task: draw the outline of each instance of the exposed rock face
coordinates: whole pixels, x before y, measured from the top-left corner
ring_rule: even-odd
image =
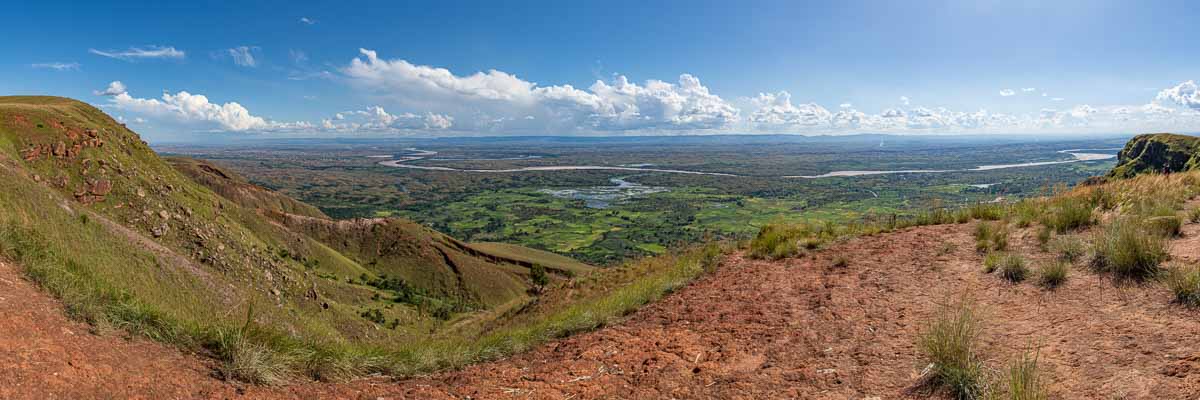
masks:
[[[1200,169],[1200,137],[1164,133],[1139,135],[1132,138],[1118,155],[1118,163],[1107,176],[1111,178],[1128,178],[1143,173],[1172,173]]]

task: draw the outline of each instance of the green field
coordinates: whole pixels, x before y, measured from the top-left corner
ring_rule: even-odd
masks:
[[[1064,138],[1052,140],[1016,137],[918,137],[863,135],[846,137],[807,137],[615,138],[482,138],[478,139],[272,142],[240,146],[167,148],[162,150],[195,154],[233,168],[257,183],[300,199],[337,218],[398,216],[408,218],[467,241],[519,244],[599,265],[610,265],[632,257],[655,254],[709,237],[747,237],[769,222],[828,221],[836,223],[877,216],[909,215],[926,209],[1041,194],[1060,184],[1070,185],[1089,176],[1101,175],[1114,164],[1109,160],[978,171],[897,174],[813,179],[781,178],[786,175],[817,175],[838,170],[966,169],[981,165],[1068,160],[1064,149],[1110,149],[1121,146],[1126,138]],[[652,168],[726,173],[739,176],[690,175],[655,172],[583,170],[490,173],[420,170],[380,166],[372,155],[406,155],[411,147],[436,151],[437,155],[413,162],[417,165],[473,169],[498,169],[574,165],[629,166],[653,162]],[[617,188],[620,181],[638,188],[655,190],[626,194]]]

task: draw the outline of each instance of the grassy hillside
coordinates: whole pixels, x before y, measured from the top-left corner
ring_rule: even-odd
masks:
[[[242,206],[253,209],[260,209],[320,218],[329,218],[325,214],[315,207],[290,198],[278,193],[250,183],[244,178],[230,170],[221,167],[209,162],[183,157],[169,157],[164,160],[192,180],[205,186],[222,196]]]
[[[614,283],[659,282],[647,292],[595,291],[552,309],[538,308],[536,317],[521,310],[579,275],[608,274],[584,264],[516,246],[471,246],[404,219],[329,220],[316,208],[261,188],[215,165],[182,158],[161,160],[134,132],[90,105],[57,97],[0,97],[0,256],[16,261],[40,285],[65,301],[73,316],[91,322],[99,332],[116,329],[145,335],[222,359],[224,376],[258,382],[277,382],[303,375],[323,380],[375,372],[406,373],[458,365],[496,356],[626,312],[694,273],[677,277],[677,267],[693,272],[694,259],[657,268],[639,267],[637,276],[613,275]],[[547,322],[582,312],[575,306],[605,300],[618,298],[620,307],[547,326]],[[507,323],[523,315],[522,324]],[[477,343],[480,334],[493,339]]]
[[[1200,169],[1200,137],[1164,133],[1139,135],[1130,140],[1118,155],[1118,163],[1108,175],[1109,177],[1126,178],[1142,173],[1153,172],[1166,173],[1187,171]]]

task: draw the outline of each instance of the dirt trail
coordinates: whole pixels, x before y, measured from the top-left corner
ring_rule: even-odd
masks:
[[[84,327],[64,320],[55,304],[23,282],[3,283],[0,332],[0,345],[0,365],[18,365],[0,372],[0,398],[16,398],[31,386],[68,396],[79,393],[118,398],[136,394],[149,398],[448,398],[592,399],[601,398],[757,398],[882,399],[902,397],[923,367],[912,343],[938,302],[963,291],[970,291],[987,312],[984,352],[997,367],[1031,345],[1041,345],[1041,359],[1049,371],[1053,398],[1084,399],[1137,398],[1194,399],[1200,395],[1200,313],[1169,304],[1169,294],[1159,286],[1118,287],[1081,267],[1074,268],[1065,286],[1049,292],[1028,281],[1014,286],[981,271],[981,256],[975,253],[969,224],[915,228],[891,234],[850,240],[806,258],[769,262],[730,256],[721,270],[636,313],[621,324],[544,345],[528,353],[455,371],[399,382],[381,378],[338,384],[308,383],[276,388],[236,387],[212,378],[205,362],[165,350],[155,344],[87,335]],[[1178,258],[1194,260],[1200,226],[1192,224],[1172,247]],[[1032,267],[1048,255],[1035,249],[1031,230],[1014,236],[1015,249],[1033,258]],[[69,359],[90,363],[93,373],[69,380],[48,377],[70,371]],[[851,260],[847,267],[833,267],[832,257],[841,254]],[[10,268],[2,268],[6,281],[20,280]],[[10,286],[21,289],[18,302],[12,303]],[[59,331],[65,326],[75,330],[72,336]]]

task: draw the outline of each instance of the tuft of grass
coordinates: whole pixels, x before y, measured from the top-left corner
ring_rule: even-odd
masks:
[[[999,269],[1001,277],[1013,283],[1017,283],[1026,279],[1029,274],[1029,270],[1026,262],[1024,258],[1017,254],[1009,253],[1001,260]]]
[[[755,238],[751,241],[749,253],[750,258],[777,260],[796,256],[802,252],[798,242],[800,237],[805,233],[803,229],[795,227],[776,224],[770,224],[763,227]]]
[[[1188,266],[1178,265],[1171,268],[1165,279],[1165,284],[1171,291],[1174,297],[1173,302],[1190,307],[1200,307],[1200,266]]]
[[[1045,251],[1048,249],[1048,244],[1052,237],[1053,233],[1052,229],[1047,226],[1043,226],[1043,228],[1038,230],[1036,238],[1040,250]]]
[[[1151,233],[1135,219],[1127,217],[1116,219],[1095,234],[1093,254],[1091,264],[1096,271],[1113,273],[1121,278],[1140,280],[1153,277],[1158,273],[1160,264],[1168,259],[1167,243],[1163,237]]]
[[[1174,214],[1169,216],[1156,216],[1145,219],[1145,226],[1149,232],[1166,238],[1174,238],[1182,235],[1182,219]]]
[[[954,252],[958,247],[953,243],[945,242],[938,246],[937,253],[938,256],[942,256],[950,254]]]
[[[1082,258],[1085,254],[1087,249],[1083,241],[1074,236],[1056,236],[1049,244],[1050,251],[1054,253],[1059,260],[1069,263],[1073,263]]]
[[[283,353],[273,349],[263,342],[249,338],[245,329],[232,330],[228,329],[218,329],[215,341],[212,345],[218,358],[221,362],[217,370],[224,379],[264,385],[272,385],[287,382],[295,376],[293,368],[296,360]]]
[[[1188,210],[1186,215],[1189,222],[1194,223],[1200,223],[1200,207],[1195,207]]]
[[[1047,400],[1047,393],[1039,364],[1039,352],[1032,353],[1026,352],[1010,364],[1004,376],[1007,390],[1003,396],[992,396],[999,399],[1016,400]]]
[[[844,255],[837,255],[832,262],[832,266],[836,268],[846,268],[849,264],[849,258]]]
[[[1063,233],[1092,225],[1094,221],[1092,203],[1086,198],[1075,196],[1061,196],[1046,207],[1041,220],[1043,224],[1059,233]]]
[[[989,274],[995,272],[999,267],[1007,255],[1003,252],[989,252],[985,257],[983,262],[984,268],[984,272]]]
[[[943,388],[959,399],[973,399],[981,397],[985,391],[986,383],[983,363],[977,352],[983,321],[974,301],[965,296],[954,301],[941,305],[935,313],[932,320],[922,330],[917,341],[917,347],[924,358],[929,363],[927,383]]]
[[[1008,245],[1009,232],[1006,224],[1001,220],[996,222],[981,222],[977,224],[974,232],[974,236],[976,240],[976,250],[981,252],[992,251],[1002,251],[1007,249]]]
[[[1060,260],[1056,261],[1052,261],[1042,264],[1039,270],[1039,284],[1044,287],[1052,289],[1061,286],[1067,279],[1069,268],[1069,264],[1063,261]]]

